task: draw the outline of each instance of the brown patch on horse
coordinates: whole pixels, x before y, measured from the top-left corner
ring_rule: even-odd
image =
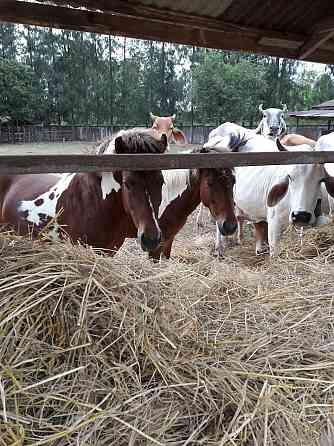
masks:
[[[34,203],[36,206],[40,206],[44,203],[44,199],[40,198],[36,200],[35,199]]]
[[[153,153],[161,154],[165,152],[167,148],[167,137],[164,135],[160,135],[158,132],[151,128],[133,128],[133,129],[122,131],[115,135],[106,138],[98,142],[95,146],[96,154],[100,155],[104,154],[113,140],[115,145],[115,153],[122,154],[155,154]]]
[[[38,213],[38,215],[40,219],[41,224],[45,224],[48,220],[48,216],[44,213]]]

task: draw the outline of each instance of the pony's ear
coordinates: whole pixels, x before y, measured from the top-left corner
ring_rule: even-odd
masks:
[[[124,154],[127,152],[127,148],[122,138],[122,136],[118,136],[115,140],[114,145],[115,143],[115,153],[118,154]]]
[[[172,132],[173,136],[174,139],[176,143],[183,144],[187,144],[187,140],[185,135],[182,131],[177,128],[173,128]]]

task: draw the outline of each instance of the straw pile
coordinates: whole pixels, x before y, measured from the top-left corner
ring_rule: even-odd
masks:
[[[185,236],[176,243],[173,261],[152,264],[130,242],[113,258],[80,246],[34,242],[6,233],[0,234],[0,446],[17,445],[97,446],[112,445],[219,445],[328,446],[333,444],[334,340],[333,322],[334,278],[333,252],[334,230],[329,227],[321,230],[331,242],[321,244],[319,252],[308,257],[289,240],[279,259],[254,261],[253,244],[234,249],[220,262],[210,255],[207,240],[203,245]],[[319,246],[318,233],[306,233],[302,244]]]

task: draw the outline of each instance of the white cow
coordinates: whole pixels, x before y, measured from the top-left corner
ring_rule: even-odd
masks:
[[[274,139],[286,132],[286,125],[283,114],[287,112],[287,108],[286,104],[283,104],[283,109],[275,108],[270,108],[263,110],[262,104],[260,104],[259,109],[263,116],[258,126],[255,130],[255,132],[267,137]]]
[[[322,164],[304,164],[303,165],[261,166],[237,167],[236,171],[235,199],[236,205],[250,221],[254,222],[256,239],[256,253],[259,254],[265,251],[264,225],[268,224],[268,234],[269,250],[271,255],[275,254],[282,229],[290,223],[298,227],[316,224],[316,218],[315,211],[318,201],[321,197],[321,182],[323,181],[329,194],[334,197],[334,178],[329,176]],[[249,152],[272,152],[277,151],[277,145],[280,150],[288,150],[279,143],[264,137],[233,123],[225,123],[219,127],[219,135],[215,136],[215,146],[218,152],[220,147],[224,150],[228,149],[242,153]],[[289,147],[289,151],[308,150],[313,150],[310,146],[306,145]],[[224,248],[220,244],[224,242],[220,236],[217,244],[220,251]],[[213,141],[206,143],[211,146]]]
[[[317,141],[315,146],[315,150],[322,151],[334,151],[334,132],[321,136]],[[329,213],[329,217],[333,218],[334,214],[334,199],[329,195],[323,186],[322,203],[322,209],[325,213]],[[334,163],[326,163],[325,166],[326,171],[329,175],[334,176]]]
[[[258,126],[255,130],[250,130],[248,131],[258,133],[270,139],[274,140],[281,135],[286,132],[287,127],[284,119],[284,115],[287,111],[287,107],[286,104],[282,104],[284,109],[275,108],[271,108],[263,109],[263,104],[260,103],[259,110],[262,114],[262,118]],[[196,220],[196,225],[198,230],[203,224],[203,205],[201,202],[198,212]],[[221,125],[211,131],[208,136],[208,142],[214,143],[215,137],[220,136],[220,131]],[[239,214],[238,231],[238,241],[240,244],[243,233],[242,230],[242,218]]]

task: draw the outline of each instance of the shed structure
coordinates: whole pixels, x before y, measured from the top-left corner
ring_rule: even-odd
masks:
[[[185,44],[219,49],[243,51],[275,56],[325,63],[334,63],[334,0],[209,0],[38,0],[0,0],[0,21],[13,22],[74,30],[102,33]]]
[[[314,106],[310,110],[302,111],[297,111],[287,113],[291,117],[296,118],[297,122],[297,128],[298,128],[300,120],[321,120],[324,124],[317,126],[319,131],[317,135],[312,135],[312,137],[316,139],[321,135],[326,134],[333,130],[332,125],[333,120],[334,122],[334,99],[333,99]]]

